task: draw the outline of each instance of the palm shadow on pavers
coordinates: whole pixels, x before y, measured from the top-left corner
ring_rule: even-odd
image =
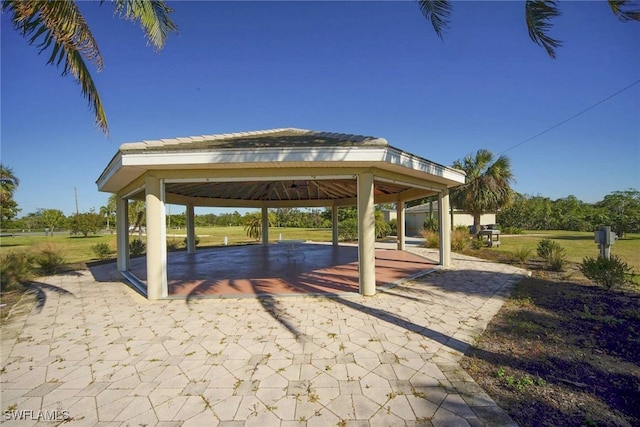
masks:
[[[61,287],[56,286],[42,282],[35,282],[31,281],[33,282],[29,282],[29,291],[35,293],[36,297],[35,313],[41,313],[47,302],[47,292],[55,293],[60,296],[70,297],[75,298],[75,294]]]

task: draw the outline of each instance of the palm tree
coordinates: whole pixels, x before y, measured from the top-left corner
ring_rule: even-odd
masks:
[[[525,0],[525,19],[530,37],[533,42],[544,48],[550,57],[555,58],[555,48],[560,47],[562,43],[547,34],[552,27],[551,20],[561,14],[557,0]],[[452,1],[446,0],[418,0],[419,6],[426,19],[430,21],[437,35],[443,39],[443,33],[449,26],[452,5]],[[608,0],[608,4],[616,17],[622,22],[635,21],[640,21],[640,8],[637,2],[626,0]]]
[[[4,204],[8,200],[12,198],[14,193],[17,188],[19,184],[19,180],[14,174],[12,169],[1,164],[0,165],[0,204]]]
[[[106,229],[110,231],[110,219],[113,214],[115,210],[109,203],[105,206],[101,206],[100,209],[99,214],[102,218],[106,218]]]
[[[19,179],[14,174],[12,169],[1,164],[0,165],[0,222],[4,225],[5,221],[11,220],[16,217],[20,210],[17,204],[13,199],[13,195],[19,184]]]
[[[451,197],[453,206],[467,211],[474,216],[474,233],[478,233],[480,227],[481,215],[489,211],[494,211],[509,206],[514,198],[514,192],[510,186],[514,179],[509,158],[503,155],[493,162],[494,156],[489,150],[481,149],[473,156],[468,154],[463,160],[456,160],[452,167],[463,170],[466,174],[465,184],[453,190]]]
[[[257,241],[261,239],[262,235],[262,216],[260,212],[256,212],[247,215],[244,227],[245,232],[248,237],[253,238]]]
[[[96,125],[106,134],[108,134],[108,124],[100,97],[85,61],[93,63],[100,72],[103,67],[103,60],[96,42],[75,1],[69,0],[48,1],[44,0],[2,0],[1,9],[3,13],[9,13],[15,29],[25,37],[30,45],[36,45],[40,52],[49,51],[50,55],[47,63],[59,67],[63,64],[62,76],[71,73],[80,86],[82,94],[88,101],[94,112]],[[168,15],[173,11],[161,0],[112,0],[115,4],[115,12],[126,19],[140,22],[149,42],[158,50],[163,47],[170,33],[177,32],[177,27]]]

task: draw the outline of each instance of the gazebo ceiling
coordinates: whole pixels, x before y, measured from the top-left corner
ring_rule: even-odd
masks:
[[[167,183],[164,190],[169,194],[174,194],[194,198],[258,201],[299,201],[348,199],[357,197],[357,181],[353,179],[320,180],[292,180],[268,181],[185,183]],[[376,182],[375,187],[375,196],[397,194],[408,189],[410,187],[381,182]]]
[[[271,206],[321,206],[323,201],[343,200],[352,203],[357,197],[357,175],[367,170],[375,171],[374,194],[377,202],[394,201],[401,195],[403,199],[418,198],[464,183],[464,172],[441,165],[390,146],[385,139],[358,135],[340,134],[288,128],[262,131],[157,140],[123,144],[97,181],[99,190],[117,193],[124,197],[135,199],[144,198],[144,177],[148,174],[163,179],[166,202],[213,206],[260,206],[265,203]]]

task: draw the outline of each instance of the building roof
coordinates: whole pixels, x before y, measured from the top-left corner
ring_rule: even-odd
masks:
[[[441,165],[391,146],[385,139],[369,136],[324,132],[292,128],[281,128],[269,130],[151,140],[123,144],[97,180],[98,190],[118,193],[132,191],[131,198],[141,198],[134,189],[142,187],[142,180],[145,174],[152,173],[164,180],[169,201],[221,206],[257,206],[263,202],[283,203],[288,202],[298,206],[323,205],[327,200],[352,199],[357,195],[356,175],[364,170],[374,170],[376,196],[392,199],[401,193],[412,196],[409,190],[425,195],[464,183],[464,172]]]
[[[429,212],[430,210],[430,204],[428,203],[413,206],[405,209],[405,213],[420,213]],[[433,212],[437,212],[438,210],[438,202],[433,200],[432,205]]]
[[[315,131],[293,128],[281,128],[277,129],[221,134],[196,136],[126,143],[121,145],[120,151],[132,152],[140,150],[146,151],[157,150],[190,150],[213,149],[234,149],[249,148],[334,147],[373,146],[389,146],[385,139],[368,136]]]

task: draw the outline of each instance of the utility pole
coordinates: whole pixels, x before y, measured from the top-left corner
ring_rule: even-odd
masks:
[[[78,215],[79,214],[78,203],[77,189],[78,188],[74,187],[75,201],[76,211],[76,215]]]

